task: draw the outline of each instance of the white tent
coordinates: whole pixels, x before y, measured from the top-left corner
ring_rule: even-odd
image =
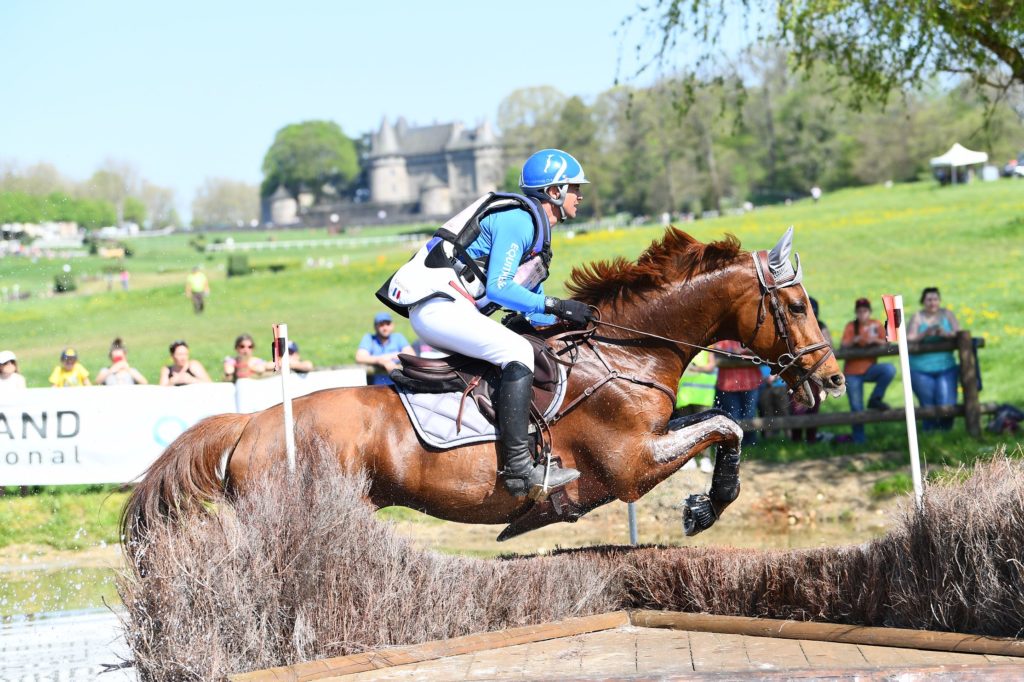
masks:
[[[941,166],[946,166],[950,167],[950,171],[953,182],[955,183],[956,179],[955,169],[958,167],[982,164],[988,161],[988,154],[984,152],[969,150],[956,142],[945,154],[931,159],[930,164],[932,167]]]

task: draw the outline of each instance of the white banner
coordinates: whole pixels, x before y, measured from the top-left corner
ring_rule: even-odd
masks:
[[[240,380],[237,385],[226,383],[196,384],[178,387],[142,386],[104,386],[60,389],[46,388],[30,389],[0,399],[0,485],[46,485],[120,483],[135,481],[178,435],[204,417],[228,412],[261,410],[281,402],[281,383],[278,377],[260,380]],[[334,370],[293,376],[289,386],[294,398],[320,389],[366,384],[363,370]]]

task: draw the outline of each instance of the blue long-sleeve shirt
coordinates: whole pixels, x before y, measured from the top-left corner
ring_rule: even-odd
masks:
[[[490,214],[480,221],[481,233],[466,250],[472,259],[479,259],[489,254],[487,273],[486,295],[489,299],[505,308],[525,313],[534,325],[545,325],[554,323],[554,316],[544,314],[545,300],[542,282],[530,290],[513,281],[524,254],[534,246],[534,226],[528,211],[512,208]]]

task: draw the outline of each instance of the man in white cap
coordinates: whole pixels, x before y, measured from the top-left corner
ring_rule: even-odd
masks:
[[[17,390],[26,388],[26,383],[24,377],[19,373],[16,356],[12,351],[8,350],[0,351],[0,396]]]

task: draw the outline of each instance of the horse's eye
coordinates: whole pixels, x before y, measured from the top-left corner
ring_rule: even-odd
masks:
[[[806,308],[805,304],[801,303],[793,303],[788,306],[791,313],[796,314],[806,314]]]

